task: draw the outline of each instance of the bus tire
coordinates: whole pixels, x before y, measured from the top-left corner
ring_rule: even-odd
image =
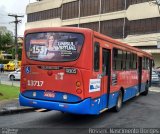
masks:
[[[114,108],[115,113],[116,112],[119,112],[120,111],[122,107],[122,103],[123,99],[122,91],[120,89],[119,93],[116,105]]]
[[[149,90],[149,86],[147,82],[145,86],[145,91],[140,94],[143,95],[145,96],[148,95]]]

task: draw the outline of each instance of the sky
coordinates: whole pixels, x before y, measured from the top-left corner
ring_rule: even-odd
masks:
[[[35,0],[0,0],[0,26],[6,26],[8,30],[12,31],[14,35],[15,33],[15,24],[13,23],[9,23],[15,20],[15,18],[13,17],[9,17],[8,14],[11,13],[11,14],[24,15],[24,18],[19,18],[19,20],[22,20],[22,23],[19,23],[18,26],[18,36],[23,36],[25,28],[25,23],[27,22],[26,11],[26,6],[30,3],[37,1]]]

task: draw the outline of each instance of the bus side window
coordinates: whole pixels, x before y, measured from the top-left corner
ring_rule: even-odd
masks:
[[[95,71],[99,71],[99,64],[100,60],[99,62],[100,54],[100,46],[99,42],[95,42],[94,45],[94,69]]]
[[[117,66],[116,70],[122,70],[123,62],[122,63],[123,59],[123,51],[119,49],[118,50],[118,56],[116,60],[117,60],[117,63],[116,68]]]
[[[123,51],[119,49],[115,48],[113,48],[113,70],[118,70],[118,71],[122,70],[123,66]]]
[[[143,62],[143,69],[148,70],[149,69],[148,65],[149,67],[149,61],[147,57],[143,57],[142,64]]]
[[[127,53],[126,66],[126,70],[130,70],[130,62],[131,54],[132,53],[128,52]]]
[[[123,65],[122,70],[126,70],[126,65],[127,53],[126,51],[123,51]]]
[[[137,54],[134,54],[134,58],[133,65],[133,69],[137,69]]]

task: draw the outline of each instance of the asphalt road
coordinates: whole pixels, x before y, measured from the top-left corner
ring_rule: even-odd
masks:
[[[6,131],[8,131],[8,127],[9,128],[13,131],[18,131],[21,133],[51,133],[55,134],[62,133],[68,134],[85,133],[91,133],[89,128],[160,128],[160,115],[159,117],[160,109],[160,87],[152,87],[150,92],[149,92],[148,96],[139,96],[134,98],[123,104],[123,107],[120,112],[116,113],[111,110],[105,112],[99,115],[92,116],[90,115],[74,115],[65,113],[57,112],[59,111],[39,112],[34,112],[14,114],[10,115],[0,116],[0,128],[2,128],[1,132]]]

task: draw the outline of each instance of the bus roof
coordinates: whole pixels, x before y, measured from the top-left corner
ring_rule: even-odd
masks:
[[[73,32],[83,32],[81,33],[86,32],[92,32],[94,31],[88,28],[84,28],[72,27],[46,27],[44,28],[34,28],[25,30],[25,34],[35,32],[39,32],[54,31],[61,31],[68,32],[66,31]]]

